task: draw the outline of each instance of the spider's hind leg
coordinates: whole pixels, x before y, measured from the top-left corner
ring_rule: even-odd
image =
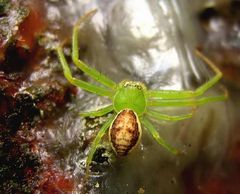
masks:
[[[108,129],[112,122],[114,118],[114,116],[111,116],[103,125],[97,134],[95,138],[90,147],[90,148],[86,162],[86,171],[85,178],[88,178],[90,170],[90,165],[92,161],[93,156],[101,140],[101,139],[104,135]]]
[[[176,149],[170,145],[166,142],[165,141],[159,134],[156,130],[154,126],[145,118],[142,118],[141,121],[145,127],[150,133],[156,141],[166,149],[172,153],[173,154],[179,154],[180,152]]]

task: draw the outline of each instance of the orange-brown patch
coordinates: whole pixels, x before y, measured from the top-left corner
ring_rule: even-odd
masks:
[[[123,156],[128,154],[134,147],[137,143],[140,137],[141,133],[141,127],[136,114],[135,112],[129,109],[124,109],[117,115],[110,128],[109,133],[110,140],[113,148],[115,152],[119,155]]]

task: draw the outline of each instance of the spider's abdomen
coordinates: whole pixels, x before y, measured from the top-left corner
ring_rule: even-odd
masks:
[[[109,131],[109,135],[110,141],[112,145],[113,150],[115,151],[117,155],[124,156],[128,154],[137,144],[141,137],[142,132],[140,123],[137,115],[133,110],[129,109],[124,109],[118,113],[111,125]]]

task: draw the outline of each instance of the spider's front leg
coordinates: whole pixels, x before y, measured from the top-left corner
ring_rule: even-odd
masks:
[[[183,91],[169,90],[151,90],[147,91],[147,94],[148,98],[165,99],[193,99],[204,94],[207,90],[213,86],[221,79],[222,75],[221,71],[220,71],[214,63],[200,52],[201,51],[196,50],[196,55],[203,61],[216,73],[214,77],[210,79],[210,80],[199,87],[195,90],[194,91],[188,90]],[[225,97],[222,99],[226,99],[226,91],[223,96]]]
[[[57,49],[57,51],[58,57],[62,66],[65,78],[73,85],[74,85],[83,89],[89,92],[97,94],[101,96],[107,96],[110,98],[114,97],[113,96],[113,91],[103,87],[97,86],[81,80],[77,79],[73,77],[70,69],[65,57],[61,46],[60,45]]]
[[[148,99],[148,106],[166,106],[173,107],[177,106],[179,107],[190,106],[194,107],[195,106],[203,105],[207,103],[221,101],[225,100],[228,96],[228,91],[224,88],[223,87],[224,93],[223,95],[212,96],[208,96],[199,98],[194,99],[196,98],[176,99]]]
[[[216,75],[207,82],[202,85],[199,87],[194,91],[190,91],[190,90],[186,91],[166,90],[150,90],[147,92],[148,100],[148,105],[151,106],[196,106],[201,105],[212,102],[221,101],[225,100],[228,96],[228,92],[225,87],[222,87],[223,93],[222,95],[213,96],[201,97],[200,96],[204,94],[207,90],[217,83],[222,76],[222,74],[218,68],[214,65],[214,63],[204,56],[201,52],[197,51],[197,55],[206,63],[207,63],[216,74]]]
[[[79,58],[79,51],[78,40],[80,24],[84,22],[88,19],[92,17],[96,12],[96,10],[94,10],[89,12],[80,18],[78,22],[74,25],[72,37],[72,59],[75,65],[85,73],[95,80],[99,82],[109,88],[114,89],[112,90],[116,89],[116,85],[117,85],[115,82],[99,72],[95,69],[90,67],[82,61]]]
[[[94,85],[72,77],[72,74],[68,64],[67,63],[61,46],[60,45],[57,49],[58,56],[64,71],[64,74],[67,80],[74,85],[80,87],[85,90],[102,96],[106,96],[111,97],[114,92],[116,88],[117,84],[113,81],[99,72],[95,69],[90,67],[82,61],[79,58],[78,36],[79,34],[79,25],[85,21],[93,15],[96,11],[94,10],[89,12],[82,17],[80,19],[74,27],[73,29],[72,40],[72,59],[75,65],[86,74],[90,76],[90,77],[104,85],[106,87],[96,86]]]

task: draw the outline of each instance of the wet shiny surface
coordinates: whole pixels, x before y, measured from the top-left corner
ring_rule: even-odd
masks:
[[[230,89],[230,99],[226,102],[219,102],[200,107],[193,110],[176,108],[157,108],[163,113],[177,115],[194,111],[194,117],[183,121],[175,122],[155,121],[155,126],[164,139],[184,154],[175,157],[165,150],[143,129],[142,140],[136,148],[125,158],[116,157],[111,148],[107,133],[93,158],[93,163],[91,168],[92,174],[87,182],[83,182],[86,158],[91,144],[98,131],[109,115],[93,118],[81,118],[78,112],[92,110],[110,103],[108,99],[88,93],[79,88],[72,87],[64,78],[60,64],[53,49],[60,41],[65,43],[65,54],[75,77],[86,81],[93,82],[89,77],[85,75],[74,66],[70,58],[70,45],[72,27],[79,17],[90,10],[97,8],[98,12],[92,19],[81,27],[80,39],[80,58],[91,66],[118,82],[124,79],[129,79],[145,83],[148,88],[157,89],[194,89],[212,76],[206,65],[194,56],[194,49],[203,43],[199,39],[201,28],[197,20],[196,11],[203,7],[194,1],[184,1],[110,0],[72,0],[64,1],[50,0],[44,2],[47,27],[42,33],[38,43],[44,52],[37,55],[38,60],[29,58],[33,64],[28,73],[19,84],[19,88],[14,85],[13,90],[28,91],[37,103],[37,107],[40,111],[40,117],[35,127],[30,126],[31,137],[21,129],[18,134],[27,139],[34,139],[32,143],[32,152],[38,155],[42,170],[39,175],[41,181],[36,184],[36,191],[48,193],[112,193],[135,193],[142,192],[154,194],[161,193],[168,194],[197,193],[207,193],[213,187],[211,179],[220,190],[228,192],[231,185],[225,188],[224,181],[231,177],[238,179],[234,172],[238,167],[238,148],[234,142],[237,142],[238,126],[237,119],[239,103],[239,88]],[[218,85],[209,91],[206,95],[215,95],[221,93]],[[233,170],[222,168],[225,164],[231,165]],[[10,95],[13,99],[12,89],[3,94]],[[3,78],[3,83],[7,83],[5,74]],[[8,107],[3,102],[4,110]],[[210,180],[208,175],[213,175]]]
[[[71,7],[70,13],[76,12],[72,23],[77,20],[79,16],[91,9],[97,8],[98,12],[89,23],[83,26],[80,34],[81,58],[88,63],[117,82],[124,79],[139,80],[143,82],[150,88],[173,89],[179,90],[195,88],[210,77],[211,73],[207,71],[205,65],[196,58],[193,51],[197,45],[197,28],[195,23],[189,19],[191,12],[186,12],[187,3],[183,1],[179,4],[174,1],[157,1],[153,2],[143,1],[119,1],[92,1],[83,5]],[[181,173],[185,167],[197,158],[201,149],[206,150],[206,158],[211,157],[213,162],[222,158],[226,147],[228,132],[228,128],[225,103],[220,102],[199,108],[192,119],[173,123],[160,122],[155,124],[161,135],[171,144],[186,153],[178,158],[163,150],[144,130],[142,141],[138,147],[126,158],[118,158],[113,155],[109,158],[111,163],[108,168],[102,164],[93,168],[93,177],[88,182],[90,193],[135,193],[141,188],[148,193],[184,193],[184,188],[181,182]],[[89,121],[78,117],[67,116],[60,122],[71,123],[68,127],[64,127],[58,132],[58,136],[66,146],[80,138],[79,147],[75,147],[67,156],[63,155],[61,160],[67,164],[68,168],[74,170],[77,186],[82,187],[82,183],[77,181],[84,175],[84,163],[90,143],[84,150],[83,145],[94,137],[100,126],[104,122],[104,118],[95,118],[90,126]],[[84,109],[89,110],[105,103],[105,99],[79,90],[79,94],[76,100],[70,104],[70,109],[64,115],[73,115]],[[180,114],[186,110],[178,109],[162,110],[167,111],[171,114]],[[111,149],[105,145],[105,149],[111,153]],[[61,9],[68,10],[67,4]],[[80,1],[75,1],[76,5],[81,5]],[[213,89],[210,95],[217,93]],[[104,144],[109,144],[107,137]],[[52,138],[56,141],[53,131]],[[101,165],[105,170],[99,169]],[[79,8],[79,13],[74,9]],[[84,79],[91,80],[84,76]],[[70,18],[74,16],[70,14]]]

